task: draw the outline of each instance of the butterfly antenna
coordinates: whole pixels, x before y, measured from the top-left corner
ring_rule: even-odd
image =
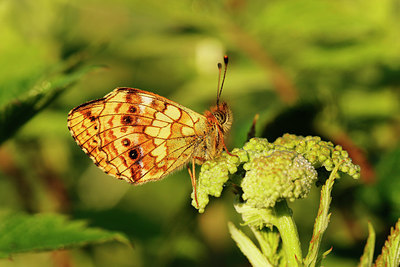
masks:
[[[219,100],[221,95],[225,80],[227,71],[228,61],[228,57],[226,54],[224,57],[224,71],[221,86],[219,86],[221,82],[218,82],[218,87],[217,102],[217,106],[218,108]],[[220,81],[221,71],[222,67],[220,62],[218,65],[219,69],[219,81]]]
[[[219,104],[219,95],[221,79],[222,69],[222,64],[219,62],[217,65],[219,73],[218,77],[217,92],[217,108]]]

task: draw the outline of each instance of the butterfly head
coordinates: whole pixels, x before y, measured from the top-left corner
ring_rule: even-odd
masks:
[[[224,64],[225,66],[222,78],[222,82],[221,83],[222,64],[218,62],[218,67],[219,73],[217,91],[217,101],[216,106],[212,107],[209,114],[206,114],[207,119],[217,125],[219,129],[223,134],[227,133],[230,129],[232,124],[233,119],[231,110],[228,106],[226,102],[220,102],[220,99],[223,87],[225,81],[228,63],[228,56],[224,55]]]

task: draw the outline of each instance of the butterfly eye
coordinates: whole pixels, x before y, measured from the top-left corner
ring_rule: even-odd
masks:
[[[221,124],[225,123],[226,119],[226,115],[222,112],[218,112],[218,111],[214,113],[213,114],[219,123]]]

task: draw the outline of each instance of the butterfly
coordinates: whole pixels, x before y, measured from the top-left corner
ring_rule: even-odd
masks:
[[[102,98],[85,103],[71,110],[68,116],[68,127],[74,139],[86,154],[106,173],[133,184],[139,184],[160,179],[186,165],[190,174],[197,201],[195,170],[195,164],[201,164],[210,159],[217,157],[224,149],[229,153],[224,142],[224,138],[230,129],[232,122],[232,112],[226,102],[219,102],[225,78],[228,61],[228,56],[224,57],[225,68],[221,86],[218,78],[217,103],[202,115],[166,98],[151,92],[144,91],[139,89],[122,87],[116,89]],[[218,63],[219,77],[221,76],[222,64]]]

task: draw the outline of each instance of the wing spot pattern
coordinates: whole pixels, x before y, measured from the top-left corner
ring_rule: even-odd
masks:
[[[117,88],[102,99],[91,101],[71,111],[69,117],[69,126],[73,136],[88,155],[94,160],[96,165],[108,173],[133,183],[141,183],[162,178],[169,173],[183,165],[189,160],[197,146],[204,140],[201,130],[198,132],[195,126],[197,122],[205,122],[206,118],[174,102],[152,93],[130,88]],[[104,143],[110,144],[107,148]]]
[[[129,151],[129,156],[132,160],[136,160],[139,156],[139,153],[137,148],[133,149]]]
[[[130,141],[128,138],[124,138],[121,143],[122,143],[122,145],[126,147],[129,146],[131,142]]]
[[[133,120],[131,116],[127,115],[123,116],[121,119],[121,123],[125,125],[129,125],[132,124]]]

